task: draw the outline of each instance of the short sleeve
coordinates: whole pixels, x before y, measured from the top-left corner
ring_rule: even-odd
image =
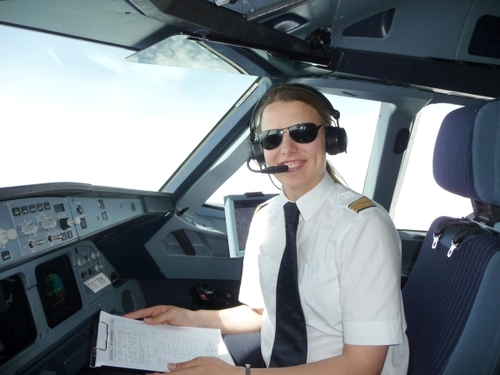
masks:
[[[379,207],[374,207],[358,212],[347,213],[353,216],[340,244],[340,301],[343,314],[344,338],[346,343],[362,345],[394,345],[402,342],[404,330],[403,326],[404,318],[402,310],[400,287],[400,277],[401,249],[399,236],[390,218],[384,210]]]

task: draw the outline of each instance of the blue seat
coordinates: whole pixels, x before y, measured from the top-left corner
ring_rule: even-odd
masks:
[[[473,214],[460,218],[440,217],[433,222],[427,234],[413,269],[403,289],[403,299],[408,327],[407,332],[410,348],[409,375],[431,375],[435,374],[458,375],[500,374],[500,238],[498,234],[500,222],[500,100],[494,100],[485,103],[461,108],[451,112],[443,121],[435,145],[433,164],[435,181],[443,188],[455,194],[471,198]]]

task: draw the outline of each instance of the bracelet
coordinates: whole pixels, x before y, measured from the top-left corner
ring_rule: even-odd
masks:
[[[251,367],[251,365],[250,364],[246,364],[245,367],[246,371],[245,369],[245,375],[250,375]]]

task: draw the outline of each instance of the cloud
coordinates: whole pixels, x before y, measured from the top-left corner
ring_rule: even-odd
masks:
[[[187,68],[207,70],[231,73],[239,73],[237,70],[218,56],[202,46],[196,41],[188,39],[185,35],[177,35],[166,39],[127,58],[127,61],[134,62]]]

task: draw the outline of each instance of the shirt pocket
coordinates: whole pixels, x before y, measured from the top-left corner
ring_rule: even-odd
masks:
[[[316,326],[333,326],[341,320],[340,297],[337,268],[335,262],[326,262],[321,264],[307,264],[303,265],[301,272],[302,279],[299,283],[299,288],[306,321],[309,325]]]

